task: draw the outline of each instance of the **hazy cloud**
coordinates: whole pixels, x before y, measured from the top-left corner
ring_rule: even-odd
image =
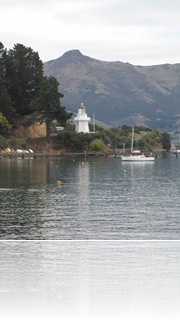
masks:
[[[13,0],[0,0],[1,18],[1,37],[0,41],[8,48],[12,48],[15,43],[22,43],[27,46],[38,52],[42,60],[45,61],[59,57],[66,51],[76,48],[84,54],[100,60],[113,61],[117,60],[130,63],[143,65],[167,63],[179,63],[180,39],[179,40],[180,29],[180,21],[179,17],[180,7],[180,2],[176,0],[169,1],[165,0],[93,0],[89,1],[83,0]]]

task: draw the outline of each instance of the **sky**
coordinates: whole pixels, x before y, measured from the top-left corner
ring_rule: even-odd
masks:
[[[20,43],[27,47],[31,47],[34,51],[39,53],[40,59],[44,62],[59,58],[67,51],[77,49],[84,55],[103,61],[119,61],[136,65],[148,66],[169,63],[171,64],[180,63],[180,0],[66,0],[0,0],[1,23],[0,40],[6,49],[12,49],[15,44]]]

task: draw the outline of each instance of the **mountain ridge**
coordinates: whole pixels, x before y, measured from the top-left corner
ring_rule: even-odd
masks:
[[[68,111],[76,112],[82,101],[86,107],[87,114],[91,117],[95,114],[97,119],[113,127],[124,125],[141,125],[159,129],[178,128],[180,121],[180,64],[166,64],[151,66],[138,66],[119,61],[109,62],[98,60],[82,54],[77,48],[66,52],[59,58],[44,63],[44,74],[47,76],[55,76],[60,84],[60,90],[64,95],[62,103]]]

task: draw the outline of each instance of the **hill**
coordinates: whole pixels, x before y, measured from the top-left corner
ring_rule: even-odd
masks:
[[[117,61],[113,62],[100,61],[83,55],[79,50],[73,50],[65,53],[59,58],[44,63],[44,72],[46,76],[55,76],[60,84],[60,90],[64,95],[62,102],[66,109],[75,113],[82,101],[86,107],[87,114],[91,117],[95,114],[96,119],[113,127],[124,125],[140,125],[170,131],[178,128],[180,121],[180,64],[167,64],[151,66],[137,66]]]

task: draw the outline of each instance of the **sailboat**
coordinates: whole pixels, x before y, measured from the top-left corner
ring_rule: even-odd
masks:
[[[144,153],[139,150],[133,150],[134,138],[134,126],[132,129],[132,134],[131,147],[131,151],[130,155],[127,155],[121,156],[122,161],[135,161],[133,162],[142,161],[154,161],[155,159],[155,157],[149,156],[145,156]]]

